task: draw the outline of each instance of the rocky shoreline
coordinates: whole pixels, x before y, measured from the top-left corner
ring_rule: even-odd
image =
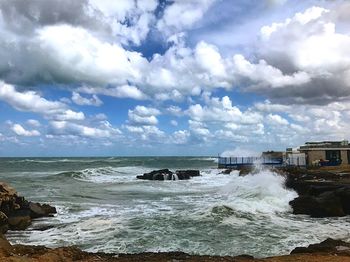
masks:
[[[123,254],[88,253],[76,247],[49,248],[42,246],[12,245],[6,240],[5,233],[9,230],[24,230],[37,218],[51,216],[56,213],[56,209],[48,204],[33,203],[18,195],[15,189],[8,185],[0,182],[0,261],[36,261],[40,262],[53,261],[148,261],[333,261],[350,261],[350,244],[339,240],[328,239],[320,243],[311,245],[307,247],[297,247],[289,255],[264,258],[254,258],[248,255],[243,255],[235,257],[204,256],[192,255],[180,252]],[[275,171],[286,177],[286,186],[298,192],[299,196],[290,202],[294,214],[303,214],[315,217],[325,217],[344,216],[350,214],[350,171],[344,171],[283,169]],[[153,180],[175,180],[174,175],[178,179],[187,179],[201,174],[195,170],[179,171],[173,173],[167,169],[144,174],[140,179]]]
[[[56,208],[51,206],[47,204],[43,204],[31,202],[27,200],[23,197],[18,195],[15,189],[5,183],[0,182],[0,233],[3,234],[7,232],[7,230],[24,230],[31,225],[33,219],[51,216],[56,213]]]
[[[290,202],[294,214],[302,214],[309,215],[312,217],[340,217],[350,215],[350,170],[344,169],[321,169],[309,170],[287,169],[282,171],[286,176],[286,187],[290,188],[296,191],[299,196]]]

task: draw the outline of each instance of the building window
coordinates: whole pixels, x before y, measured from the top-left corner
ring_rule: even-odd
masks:
[[[341,154],[340,150],[327,150],[326,153],[326,160],[328,160],[330,165],[336,165],[341,164],[342,160],[341,162]]]

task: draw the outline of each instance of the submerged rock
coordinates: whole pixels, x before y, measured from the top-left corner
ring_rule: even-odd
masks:
[[[150,180],[158,180],[162,181],[167,180],[184,180],[192,178],[190,177],[200,176],[200,174],[199,170],[178,170],[174,173],[168,169],[162,169],[160,170],[155,170],[151,172],[147,173],[145,173],[142,175],[137,176],[137,179]]]

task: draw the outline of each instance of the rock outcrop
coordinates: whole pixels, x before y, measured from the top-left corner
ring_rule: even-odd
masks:
[[[345,253],[349,255],[350,255],[350,243],[345,242],[341,240],[335,240],[331,238],[329,238],[320,243],[314,244],[312,244],[307,247],[298,247],[294,249],[291,253],[291,254],[310,253],[323,253],[334,254]]]
[[[298,170],[294,169],[286,172],[287,175],[286,186],[295,190],[300,196],[290,202],[294,214],[304,214],[309,215],[312,217],[339,217],[347,215],[350,215],[350,179],[349,181],[350,174],[339,174],[332,172],[320,170]]]
[[[0,234],[0,261],[9,262],[58,262],[69,261],[92,262],[137,262],[144,261],[157,262],[182,261],[195,262],[199,261],[206,262],[212,261],[253,262],[261,261],[270,262],[278,262],[283,261],[287,262],[302,261],[317,262],[321,261],[336,262],[345,262],[350,261],[349,244],[339,240],[328,239],[318,244],[314,244],[307,247],[298,247],[294,249],[290,255],[281,256],[258,259],[248,255],[232,256],[224,256],[192,255],[181,252],[165,252],[155,253],[147,252],[136,254],[117,254],[91,253],[83,251],[76,247],[71,247],[49,248],[42,246],[12,245],[8,242],[4,236]]]
[[[162,181],[167,180],[186,180],[192,178],[190,177],[200,176],[200,174],[199,170],[178,170],[174,173],[168,169],[162,169],[160,170],[155,170],[151,172],[147,173],[145,173],[142,175],[137,176],[138,179],[149,180],[158,180]]]
[[[33,219],[43,217],[52,216],[52,214],[56,213],[56,209],[50,205],[44,204],[35,203],[28,201],[23,197],[19,196],[18,195],[15,189],[5,183],[0,182],[0,233],[6,233],[8,229],[13,230],[23,230],[30,226]]]

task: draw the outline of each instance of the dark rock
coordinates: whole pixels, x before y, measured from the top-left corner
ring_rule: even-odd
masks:
[[[56,208],[46,204],[40,205],[42,204],[30,202],[29,205],[30,214],[31,218],[38,218],[48,216],[51,214],[56,213]]]
[[[325,192],[318,197],[310,196],[309,195],[301,196],[289,202],[292,207],[294,214],[306,214],[312,217],[340,217],[346,215],[343,209],[342,203],[339,197],[338,198],[334,192]]]
[[[298,247],[294,249],[291,253],[292,254],[305,253],[339,253],[339,251],[345,251],[349,252],[350,248],[350,243],[345,242],[341,240],[335,240],[331,238],[329,238],[324,241],[320,243],[316,244],[312,244],[307,247]]]
[[[243,254],[241,255],[239,255],[234,257],[235,259],[244,260],[253,260],[254,258],[254,256]]]
[[[37,226],[33,228],[33,230],[38,231],[45,231],[51,229],[55,227],[54,225],[43,225],[41,226]]]
[[[137,176],[138,179],[153,180],[171,180],[173,173],[168,169],[162,169],[160,170],[155,170],[149,173],[146,173],[140,176]]]
[[[8,218],[9,228],[12,230],[24,230],[31,225],[31,221],[30,212],[29,210],[20,210],[13,212]]]
[[[42,204],[41,207],[45,212],[45,213],[49,215],[50,214],[56,214],[57,212],[56,208],[48,204]]]
[[[233,169],[225,169],[218,174],[230,174],[231,173]]]
[[[196,176],[200,176],[200,174],[199,170],[179,170],[174,173],[168,169],[163,169],[159,170],[155,170],[149,173],[146,173],[142,175],[137,176],[138,179],[151,180],[182,180],[189,179],[192,177]]]
[[[190,179],[191,177],[195,177],[200,176],[200,174],[199,170],[178,170],[176,171],[176,175],[177,175],[179,180]]]
[[[0,234],[0,249],[6,252],[7,253],[11,252],[12,251],[12,247],[8,240],[6,238],[3,234]]]
[[[6,233],[9,227],[8,224],[8,218],[4,213],[0,211],[0,234],[2,234]]]

